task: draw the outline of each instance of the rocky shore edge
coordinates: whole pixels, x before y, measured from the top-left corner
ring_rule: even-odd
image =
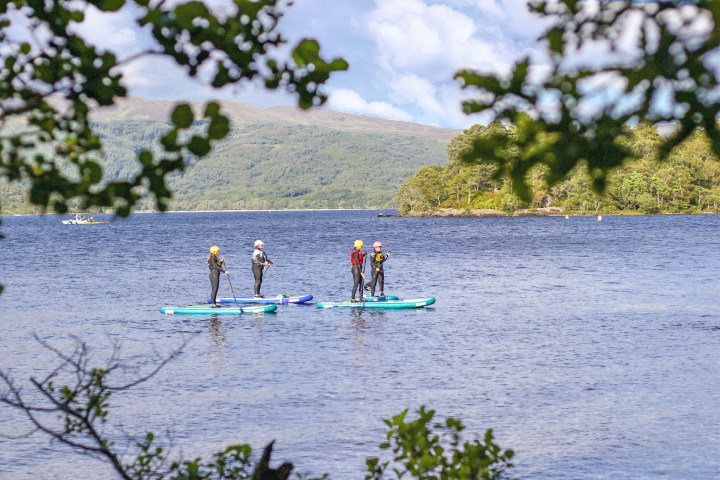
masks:
[[[560,207],[544,207],[546,208],[525,209],[517,210],[511,213],[498,210],[488,209],[483,209],[463,210],[448,208],[444,208],[432,211],[418,212],[412,212],[404,214],[382,214],[378,216],[420,217],[511,217],[534,216],[563,216],[566,214],[564,209]]]

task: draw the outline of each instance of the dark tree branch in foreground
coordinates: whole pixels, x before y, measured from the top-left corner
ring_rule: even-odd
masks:
[[[0,393],[0,403],[24,413],[33,429],[22,436],[40,433],[80,453],[110,464],[119,478],[137,480],[155,479],[180,480],[287,480],[295,468],[291,462],[283,462],[276,469],[270,465],[274,440],[269,443],[252,469],[252,448],[246,444],[231,445],[204,461],[199,457],[192,460],[171,460],[168,447],[159,446],[154,433],[148,432],[140,439],[126,433],[118,434],[118,428],[109,422],[110,402],[114,395],[123,393],[153,378],[161,368],[180,354],[187,342],[164,358],[157,354],[152,359],[153,365],[147,373],[137,375],[138,368],[127,365],[120,355],[120,349],[116,344],[103,368],[90,368],[91,348],[77,338],[72,353],[68,354],[35,336],[38,342],[57,357],[59,365],[41,380],[31,378],[32,391],[26,393],[5,370],[0,370],[0,379],[7,389]],[[441,423],[432,421],[436,412],[420,406],[417,419],[407,421],[407,410],[384,422],[388,425],[387,439],[379,448],[392,452],[392,458],[384,461],[377,457],[367,457],[368,480],[380,480],[386,478],[402,478],[458,480],[487,480],[504,478],[513,455],[511,450],[502,450],[494,441],[492,430],[487,430],[483,440],[466,441],[462,439],[463,423],[451,417]],[[109,380],[129,372],[137,377],[113,386]],[[297,479],[327,480],[328,474],[315,477],[296,472]],[[127,445],[123,451],[117,446],[120,441]],[[2,433],[3,438],[19,438],[10,436]]]
[[[348,63],[342,58],[327,60],[320,56],[320,45],[314,39],[301,39],[287,54],[277,57],[286,41],[277,27],[284,11],[293,3],[288,0],[226,0],[233,14],[217,15],[201,1],[173,2],[146,0],[101,0],[53,1],[5,0],[0,3],[0,127],[0,182],[19,183],[29,188],[27,200],[43,209],[65,214],[71,209],[110,208],[119,216],[128,216],[141,199],[149,197],[157,210],[166,211],[171,194],[165,181],[169,174],[183,172],[190,161],[205,157],[230,131],[230,120],[222,113],[218,103],[209,102],[202,112],[194,112],[188,104],[180,103],[172,112],[166,133],[154,150],[143,149],[137,153],[137,169],[125,179],[109,180],[103,174],[103,143],[90,121],[93,109],[111,107],[127,96],[122,68],[129,61],[158,56],[171,60],[191,78],[199,81],[201,72],[211,74],[209,86],[215,89],[257,80],[268,90],[283,90],[295,96],[299,107],[305,109],[323,104],[328,97],[321,89],[332,73],[348,69]],[[86,12],[93,9],[99,14],[111,14],[123,8],[137,12],[135,26],[151,32],[156,45],[120,61],[114,53],[97,48],[76,32],[76,26],[86,21]]]
[[[91,352],[87,344],[76,338],[73,353],[67,354],[35,335],[35,339],[46,349],[52,352],[60,362],[44,379],[31,378],[32,392],[25,392],[13,380],[7,371],[0,370],[0,378],[8,389],[0,397],[0,402],[24,413],[33,428],[25,436],[40,432],[48,436],[54,441],[70,447],[81,454],[109,463],[120,478],[137,480],[153,478],[184,479],[232,479],[251,478],[261,480],[288,478],[293,468],[292,463],[284,463],[277,470],[269,467],[273,441],[267,446],[251,477],[251,448],[247,445],[231,445],[221,452],[215,454],[210,462],[205,463],[199,458],[189,461],[170,461],[168,449],[157,445],[155,435],[149,432],[139,439],[107,433],[113,430],[108,422],[111,397],[137,386],[151,379],[166,365],[181,353],[187,341],[165,358],[157,354],[150,371],[113,387],[111,380],[120,374],[135,373],[139,368],[127,365],[120,355],[120,346],[114,345],[110,357],[102,368],[90,368]],[[120,452],[117,445],[119,439],[131,446],[126,451]],[[69,385],[58,386],[58,382],[69,381]]]
[[[229,120],[215,103],[209,103],[199,117],[184,103],[173,111],[167,134],[162,139],[157,156],[149,151],[138,152],[140,172],[127,181],[103,181],[102,144],[89,119],[94,108],[110,107],[126,96],[122,66],[142,58],[161,56],[171,60],[191,78],[201,81],[200,73],[210,74],[209,87],[217,89],[258,79],[268,90],[282,89],[296,96],[298,106],[305,109],[323,104],[328,97],[321,89],[332,73],[348,69],[348,63],[341,58],[327,60],[321,57],[319,44],[314,39],[303,39],[282,56],[278,57],[287,41],[279,31],[279,21],[292,2],[285,0],[226,0],[233,14],[216,14],[200,1],[174,2],[139,0],[118,0],[59,2],[40,2],[24,0],[0,1],[0,62],[4,67],[0,76],[0,125],[7,127],[10,119],[18,119],[23,131],[12,136],[4,132],[0,147],[0,179],[30,184],[30,203],[61,213],[67,213],[70,201],[75,208],[110,207],[119,215],[126,216],[143,196],[153,196],[157,210],[164,211],[171,195],[166,186],[165,175],[184,170],[189,159],[206,157],[214,143],[224,138],[230,129]],[[137,12],[136,28],[150,30],[155,44],[143,51],[119,60],[114,53],[96,48],[76,33],[75,25],[84,23],[87,10],[97,9],[99,14],[110,14],[125,7]]]

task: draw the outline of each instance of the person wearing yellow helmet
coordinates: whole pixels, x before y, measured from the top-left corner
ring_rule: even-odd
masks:
[[[362,251],[363,243],[360,239],[354,242],[354,248],[350,253],[351,271],[354,283],[351,298],[351,302],[356,302],[355,296],[357,291],[359,291],[359,301],[364,302],[363,291],[364,270],[365,262],[365,255]]]
[[[385,296],[384,289],[384,271],[383,264],[388,259],[391,252],[389,250],[386,254],[382,252],[382,243],[378,241],[373,243],[373,251],[370,255],[370,261],[372,272],[372,278],[370,282],[365,285],[365,290],[371,292],[371,296],[375,296],[376,286],[379,286],[381,298]]]
[[[224,267],[224,259],[219,258],[220,250],[218,246],[212,246],[210,249],[210,254],[208,258],[208,266],[210,270],[209,278],[211,286],[211,308],[219,308],[216,299],[219,287],[220,273],[228,273]]]
[[[263,298],[260,292],[264,273],[273,263],[266,255],[263,250],[264,244],[262,240],[256,240],[254,244],[255,249],[252,255],[252,271],[255,279],[254,288],[254,296],[257,298]]]

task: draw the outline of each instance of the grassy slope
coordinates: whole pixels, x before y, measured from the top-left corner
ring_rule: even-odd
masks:
[[[184,210],[318,208],[366,208],[395,206],[394,197],[400,185],[422,166],[446,163],[446,144],[458,131],[321,110],[304,112],[289,107],[261,108],[224,102],[223,107],[231,118],[234,127],[230,135],[204,160],[192,163],[183,175],[175,175],[169,181],[175,195],[172,208]],[[100,112],[94,117],[105,145],[106,179],[125,178],[137,168],[134,161],[135,153],[139,148],[151,148],[166,128],[165,121],[173,103],[131,99],[118,107]],[[0,186],[4,213],[33,211],[19,204],[21,197],[16,186]]]

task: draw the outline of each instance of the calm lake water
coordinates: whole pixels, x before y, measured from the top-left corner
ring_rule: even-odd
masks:
[[[57,347],[69,349],[75,336],[95,346],[93,356],[101,366],[117,341],[125,359],[148,370],[154,354],[165,355],[190,338],[184,352],[149,382],[112,398],[111,423],[139,436],[149,430],[165,438],[170,430],[175,450],[190,458],[212,454],[230,443],[250,443],[256,450],[276,438],[274,461],[292,460],[300,471],[345,479],[362,479],[365,457],[379,454],[385,431],[383,419],[422,404],[437,410],[439,418],[454,416],[464,420],[468,440],[493,427],[499,445],[516,450],[514,477],[528,479],[704,479],[720,477],[720,216],[596,217],[428,219],[379,218],[371,211],[140,214],[102,226],[63,226],[57,216],[3,218],[0,264],[0,281],[7,287],[0,299],[0,366],[29,390],[28,377],[49,373],[56,360],[32,338],[33,332]],[[206,259],[210,245],[219,244],[238,296],[252,293],[251,254],[258,237],[276,264],[267,274],[262,293],[313,294],[316,300],[347,300],[352,284],[347,257],[355,239],[380,240],[393,254],[386,267],[386,292],[403,297],[436,296],[433,308],[402,311],[320,310],[313,305],[280,307],[275,314],[229,317],[161,315],[159,307],[201,302],[210,292]],[[0,479],[110,479],[107,466],[51,444],[41,435],[13,440],[0,437]],[[19,434],[30,429],[27,421],[16,412],[0,406],[0,434]],[[231,297],[227,278],[222,276],[220,293]]]

